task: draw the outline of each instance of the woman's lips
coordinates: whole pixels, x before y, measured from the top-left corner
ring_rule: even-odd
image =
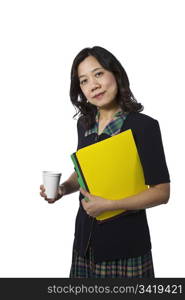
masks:
[[[99,99],[101,99],[105,93],[106,92],[104,92],[100,94],[94,97],[94,98]]]

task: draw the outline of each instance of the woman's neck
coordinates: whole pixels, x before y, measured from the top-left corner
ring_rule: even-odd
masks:
[[[103,121],[104,122],[108,121],[112,119],[114,114],[119,111],[121,111],[121,107],[119,106],[117,106],[110,109],[107,109],[99,108],[99,121]]]

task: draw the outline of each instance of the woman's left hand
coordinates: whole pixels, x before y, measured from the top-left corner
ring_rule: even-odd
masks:
[[[89,201],[87,201],[83,198],[81,202],[82,202],[82,205],[87,214],[93,217],[95,217],[106,211],[112,210],[111,209],[111,207],[112,201],[98,196],[93,195],[81,188],[80,187],[80,192],[87,198],[88,198]]]

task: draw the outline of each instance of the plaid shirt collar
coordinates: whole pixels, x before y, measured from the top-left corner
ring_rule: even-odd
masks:
[[[112,119],[107,125],[104,129],[102,133],[104,133],[110,136],[112,136],[120,132],[122,126],[128,114],[122,111],[119,111],[114,114]],[[96,114],[95,121],[96,121],[93,127],[88,130],[86,130],[85,135],[86,136],[90,135],[90,134],[94,133],[98,134],[98,125],[100,112],[98,110]]]

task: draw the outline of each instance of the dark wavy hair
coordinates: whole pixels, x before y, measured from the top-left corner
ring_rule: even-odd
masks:
[[[82,91],[80,87],[80,82],[78,76],[78,66],[85,58],[89,56],[93,56],[96,58],[103,68],[113,73],[115,77],[117,83],[118,89],[116,100],[124,112],[141,112],[144,108],[142,104],[138,103],[130,89],[130,85],[128,77],[124,69],[121,64],[114,55],[104,48],[99,46],[95,46],[91,48],[85,48],[80,51],[75,58],[72,65],[71,72],[70,98],[72,103],[77,111],[73,118],[80,113],[80,120],[87,131],[90,127],[94,124],[97,111],[97,107],[94,105],[88,102]]]

